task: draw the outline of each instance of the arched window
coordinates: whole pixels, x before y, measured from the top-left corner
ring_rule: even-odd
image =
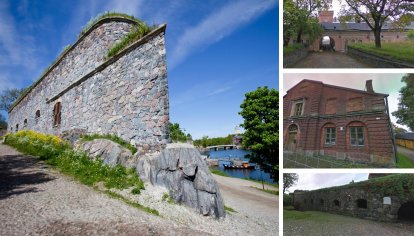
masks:
[[[27,119],[25,119],[24,122],[24,126],[22,127],[26,127],[27,125]]]
[[[365,199],[358,199],[357,202],[357,206],[358,208],[362,208],[366,209],[367,207],[367,200]]]
[[[334,206],[338,206],[339,208],[340,204],[339,200],[334,200],[333,204],[334,202]]]
[[[61,102],[57,102],[54,106],[53,113],[53,126],[57,126],[61,124]]]
[[[36,119],[40,118],[41,114],[40,115],[40,110],[37,110],[35,116]]]
[[[19,124],[16,124],[16,132],[18,132],[19,128]]]

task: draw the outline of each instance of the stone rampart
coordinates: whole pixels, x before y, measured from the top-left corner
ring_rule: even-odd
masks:
[[[166,70],[165,25],[158,27],[111,58],[106,57],[108,50],[128,33],[137,22],[121,17],[111,17],[100,20],[96,23],[65,53],[56,62],[31,88],[29,92],[12,107],[9,112],[9,131],[14,132],[21,129],[30,129],[40,132],[58,135],[65,131],[75,129],[84,129],[88,133],[115,134],[137,146],[140,151],[159,150],[169,141],[168,134],[169,112],[167,74]],[[56,123],[56,104],[60,102],[60,121]]]

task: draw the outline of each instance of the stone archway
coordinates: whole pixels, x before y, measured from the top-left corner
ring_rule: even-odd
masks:
[[[401,205],[398,211],[398,219],[403,220],[407,220],[414,221],[414,203],[412,200]]]
[[[320,38],[320,42],[319,49],[325,51],[335,51],[335,40],[330,36],[326,35]]]

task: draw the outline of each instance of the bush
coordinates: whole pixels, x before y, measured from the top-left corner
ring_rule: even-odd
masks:
[[[38,156],[48,164],[55,167],[64,173],[75,177],[76,179],[85,184],[91,186],[99,182],[103,182],[106,188],[126,189],[124,188],[134,187],[133,192],[138,193],[144,188],[144,184],[137,174],[134,169],[126,169],[125,167],[118,165],[114,167],[110,167],[106,165],[100,160],[91,160],[84,152],[73,150],[68,143],[55,136],[46,134],[37,133],[33,131],[24,130],[13,134],[10,133],[6,135],[5,143],[24,153],[36,156]]]
[[[283,205],[284,207],[289,206],[293,206],[293,195],[289,194],[283,194]]]

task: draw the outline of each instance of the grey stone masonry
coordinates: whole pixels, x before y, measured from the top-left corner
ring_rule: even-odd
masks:
[[[120,17],[111,17],[99,21],[75,43],[41,79],[36,82],[28,94],[9,110],[9,132],[24,129],[28,129],[60,136],[65,131],[76,129],[86,130],[87,133],[114,134],[128,141],[133,145],[137,146],[139,151],[143,153],[155,150],[161,150],[169,141],[168,135],[169,109],[165,41],[165,24],[159,27],[111,58],[106,57],[108,50],[117,42],[130,31],[136,22]],[[54,107],[59,101],[61,105],[61,121],[59,125],[54,125]]]

